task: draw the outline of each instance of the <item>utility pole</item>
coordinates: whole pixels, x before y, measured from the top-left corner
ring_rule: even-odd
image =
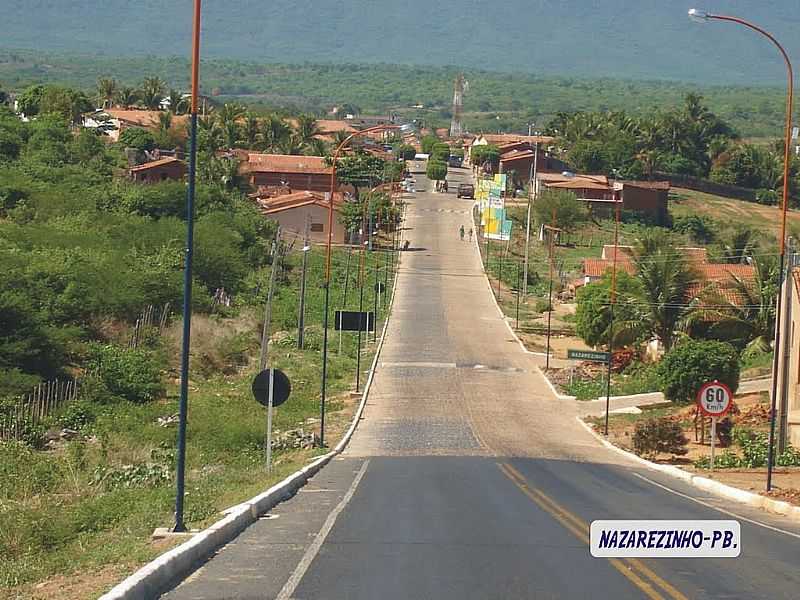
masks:
[[[527,298],[528,271],[529,265],[529,249],[530,243],[531,215],[532,203],[534,199],[534,189],[537,176],[538,158],[538,141],[534,146],[535,155],[533,164],[531,168],[529,179],[529,192],[526,223],[526,237],[525,248],[524,271],[523,294]]]
[[[360,289],[359,310],[360,315],[363,315],[364,287],[365,279],[365,264],[366,260],[365,251],[366,244],[362,241],[362,244],[359,269],[359,285]],[[362,327],[359,326],[358,334],[357,355],[356,391],[357,393],[360,389],[361,363],[362,335]]]
[[[373,341],[377,343],[377,327],[379,303],[380,292],[379,291],[379,253],[373,252],[375,260],[374,272],[374,282],[375,280],[373,297],[374,301],[374,324]]]
[[[302,263],[301,283],[300,288],[300,302],[298,320],[298,333],[297,338],[298,348],[302,350],[304,346],[304,326],[305,304],[306,282],[308,254],[310,250],[309,234],[310,220],[311,216],[309,212],[306,216],[303,252]]]
[[[260,359],[259,363],[260,367],[260,371],[266,368],[268,357],[268,346],[270,331],[271,314],[275,280],[278,267],[279,255],[280,227],[279,227],[272,245],[272,262],[269,287],[267,301],[265,307],[265,314],[262,333]]]
[[[183,322],[178,427],[176,461],[176,491],[174,532],[185,532],[184,513],[186,434],[188,411],[188,395],[191,312],[193,254],[194,244],[193,240],[195,203],[195,194],[199,84],[200,43],[201,35],[201,0],[195,0],[193,8],[193,33],[191,69],[190,146],[186,210],[187,218],[186,249],[184,269]]]

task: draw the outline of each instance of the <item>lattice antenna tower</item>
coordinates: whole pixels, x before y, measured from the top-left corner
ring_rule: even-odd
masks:
[[[469,85],[462,72],[456,78],[454,84],[453,106],[450,133],[450,137],[458,137],[462,136],[464,132],[462,120],[463,110],[463,100],[464,94],[467,90]]]

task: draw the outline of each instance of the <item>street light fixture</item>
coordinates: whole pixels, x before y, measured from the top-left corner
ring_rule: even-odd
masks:
[[[793,67],[786,51],[772,34],[758,26],[738,17],[712,14],[705,11],[694,8],[688,11],[689,18],[697,22],[706,22],[710,20],[718,20],[736,23],[752,30],[767,38],[779,51],[785,63],[787,70],[787,85],[784,157],[782,211],[780,237],[779,270],[781,281],[784,277],[786,246],[786,233],[789,187],[789,172],[792,137],[793,83]],[[775,344],[773,364],[773,379],[772,384],[768,462],[766,490],[770,492],[772,485],[772,473],[774,462],[775,430],[777,401],[778,381],[779,350],[781,346],[781,334],[782,294],[779,288],[776,304]]]
[[[326,248],[325,279],[324,285],[325,293],[323,323],[323,353],[320,413],[320,446],[324,447],[325,411],[327,375],[328,337],[328,325],[330,290],[332,245],[334,202],[334,197],[336,189],[336,170],[338,157],[343,149],[356,137],[391,129],[400,129],[400,125],[378,125],[354,132],[339,144],[332,157],[331,180],[328,202],[328,236]]]

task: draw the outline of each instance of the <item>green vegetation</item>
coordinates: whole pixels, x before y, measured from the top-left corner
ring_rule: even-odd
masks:
[[[464,70],[471,87],[465,97],[465,124],[470,131],[527,131],[527,123],[535,122],[540,128],[562,112],[625,111],[637,117],[657,109],[666,110],[679,107],[687,93],[702,93],[710,109],[744,137],[780,137],[785,107],[783,88],[769,88],[697,85],[669,82],[553,77],[516,73],[511,74],[469,69]],[[333,105],[359,107],[355,112],[383,114],[390,110],[433,127],[449,125],[453,78],[460,72],[457,68],[344,64],[269,64],[229,60],[209,60],[202,62],[203,89],[220,101],[248,102],[258,113],[283,108],[295,113],[309,112],[320,116]],[[137,90],[143,77],[155,72],[160,78],[185,91],[188,86],[189,65],[181,49],[180,56],[145,57],[37,52],[14,50],[0,54],[0,89],[21,91],[29,85],[48,83],[73,85],[95,96],[98,79],[115,79],[118,102],[123,106],[136,104]],[[426,109],[408,108],[422,102]],[[264,55],[264,48],[260,47],[257,55]]]
[[[121,144],[111,145],[87,130],[74,133],[61,113],[45,113],[27,124],[0,107],[0,355],[0,421],[15,421],[18,400],[42,380],[77,378],[81,382],[77,398],[37,419],[24,418],[18,441],[0,440],[0,595],[30,597],[34,585],[56,575],[91,574],[110,565],[129,570],[163,550],[148,541],[154,527],[170,525],[174,497],[173,472],[181,319],[168,314],[181,305],[186,186],[182,181],[137,185],[122,177],[125,164]],[[251,496],[304,463],[319,450],[311,448],[319,402],[325,257],[319,249],[309,253],[305,349],[295,349],[301,252],[290,240],[280,245],[278,256],[269,252],[276,229],[244,195],[240,182],[204,145],[199,157],[196,208],[194,288],[187,477],[187,521],[194,528],[216,521],[220,511]],[[277,279],[273,310],[270,363],[286,371],[294,385],[292,399],[276,411],[276,469],[270,475],[263,472],[263,410],[249,396],[269,275],[276,259]],[[356,367],[355,336],[345,334],[341,353],[334,349],[328,363],[332,440],[348,421],[342,393],[350,387]],[[333,256],[332,309],[344,306],[343,287],[351,291],[345,306],[354,307],[358,261],[338,249]],[[356,154],[343,168],[354,181],[396,175],[403,163],[366,160]],[[367,255],[365,302],[373,306],[375,277],[390,283],[387,253]],[[166,311],[166,324],[133,328],[149,305]],[[391,221],[387,200],[375,198],[369,207],[384,225]],[[86,587],[87,597],[103,591]],[[365,362],[375,349],[367,343]],[[223,289],[228,302],[217,302]]]
[[[637,454],[642,455],[652,460],[662,453],[674,455],[685,455],[688,451],[686,447],[688,441],[680,424],[669,417],[659,417],[637,422],[632,439],[634,450]]]
[[[426,175],[429,180],[440,181],[446,179],[448,168],[447,163],[443,162],[444,161],[429,160],[426,169]]]
[[[744,427],[736,427],[732,430],[732,439],[740,451],[727,450],[714,459],[714,468],[758,468],[766,466],[768,454],[768,438],[766,433],[757,431]],[[783,452],[775,454],[775,465],[782,467],[800,466],[800,451],[788,445]],[[710,456],[703,456],[694,462],[694,467],[705,469],[710,468]]]
[[[589,215],[586,203],[578,199],[573,192],[565,190],[547,190],[539,195],[534,204],[534,215],[537,223],[544,223],[567,232],[573,231],[588,220]]]
[[[734,393],[738,387],[740,368],[738,353],[735,348],[726,343],[710,340],[686,340],[677,346],[663,358],[659,365],[659,370],[665,397],[670,401],[687,403],[695,401],[697,393],[702,385],[710,381],[717,380],[729,386]]]

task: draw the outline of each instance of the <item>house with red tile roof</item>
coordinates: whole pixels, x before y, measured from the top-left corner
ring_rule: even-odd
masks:
[[[253,188],[257,188],[261,186],[272,187],[287,187],[292,190],[303,190],[325,192],[330,190],[332,169],[327,163],[325,157],[317,156],[286,155],[249,153],[247,161],[241,165],[242,174],[246,177]]]
[[[134,182],[149,183],[153,183],[170,180],[182,180],[185,176],[187,172],[186,164],[181,160],[174,157],[165,157],[136,166],[129,169],[129,176]]]
[[[303,240],[308,225],[309,237],[313,243],[325,244],[328,239],[328,229],[330,196],[329,192],[299,191],[267,198],[255,197],[255,202],[263,214],[269,219],[277,222],[285,236],[292,237]],[[333,243],[340,244],[347,242],[347,233],[339,218],[339,212],[344,200],[342,193],[335,193],[333,199],[334,216],[333,225]]]

